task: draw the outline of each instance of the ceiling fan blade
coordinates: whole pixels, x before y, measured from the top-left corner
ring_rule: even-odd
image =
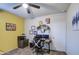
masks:
[[[40,9],[40,6],[34,4],[28,3],[28,5],[35,8]]]
[[[12,8],[15,9],[16,9],[22,6],[23,5],[18,5],[14,7]]]

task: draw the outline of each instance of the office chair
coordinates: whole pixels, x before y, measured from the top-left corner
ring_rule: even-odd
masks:
[[[40,54],[44,54],[44,47],[43,49],[44,45],[43,42],[42,42],[40,37],[35,36],[33,40],[33,43],[34,45],[32,50],[35,50],[32,52],[38,54],[36,55]]]

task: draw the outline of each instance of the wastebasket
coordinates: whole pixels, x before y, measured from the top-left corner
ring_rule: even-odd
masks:
[[[26,48],[24,47],[28,46],[28,39],[27,41],[26,36],[18,36],[18,48]]]

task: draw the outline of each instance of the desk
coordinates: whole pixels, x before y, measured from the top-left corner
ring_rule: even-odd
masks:
[[[36,35],[35,37],[34,35],[34,40],[39,47],[39,48],[36,46],[37,47],[36,52],[38,48],[38,51],[41,51],[42,53],[42,55],[45,51],[46,50],[43,50],[47,48],[44,48],[46,43],[48,46],[48,51],[50,54],[50,47],[51,39],[50,41],[49,35]],[[39,44],[38,42],[39,40]],[[38,53],[38,52],[37,51],[37,53]]]

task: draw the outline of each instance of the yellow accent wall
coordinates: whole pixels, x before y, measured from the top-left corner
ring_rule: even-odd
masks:
[[[15,15],[12,14],[5,11],[0,11],[0,50],[5,52],[13,49],[17,48],[17,36],[22,35],[20,34],[24,33],[24,19]],[[17,24],[16,25],[16,31],[6,31],[6,22],[9,23]]]

